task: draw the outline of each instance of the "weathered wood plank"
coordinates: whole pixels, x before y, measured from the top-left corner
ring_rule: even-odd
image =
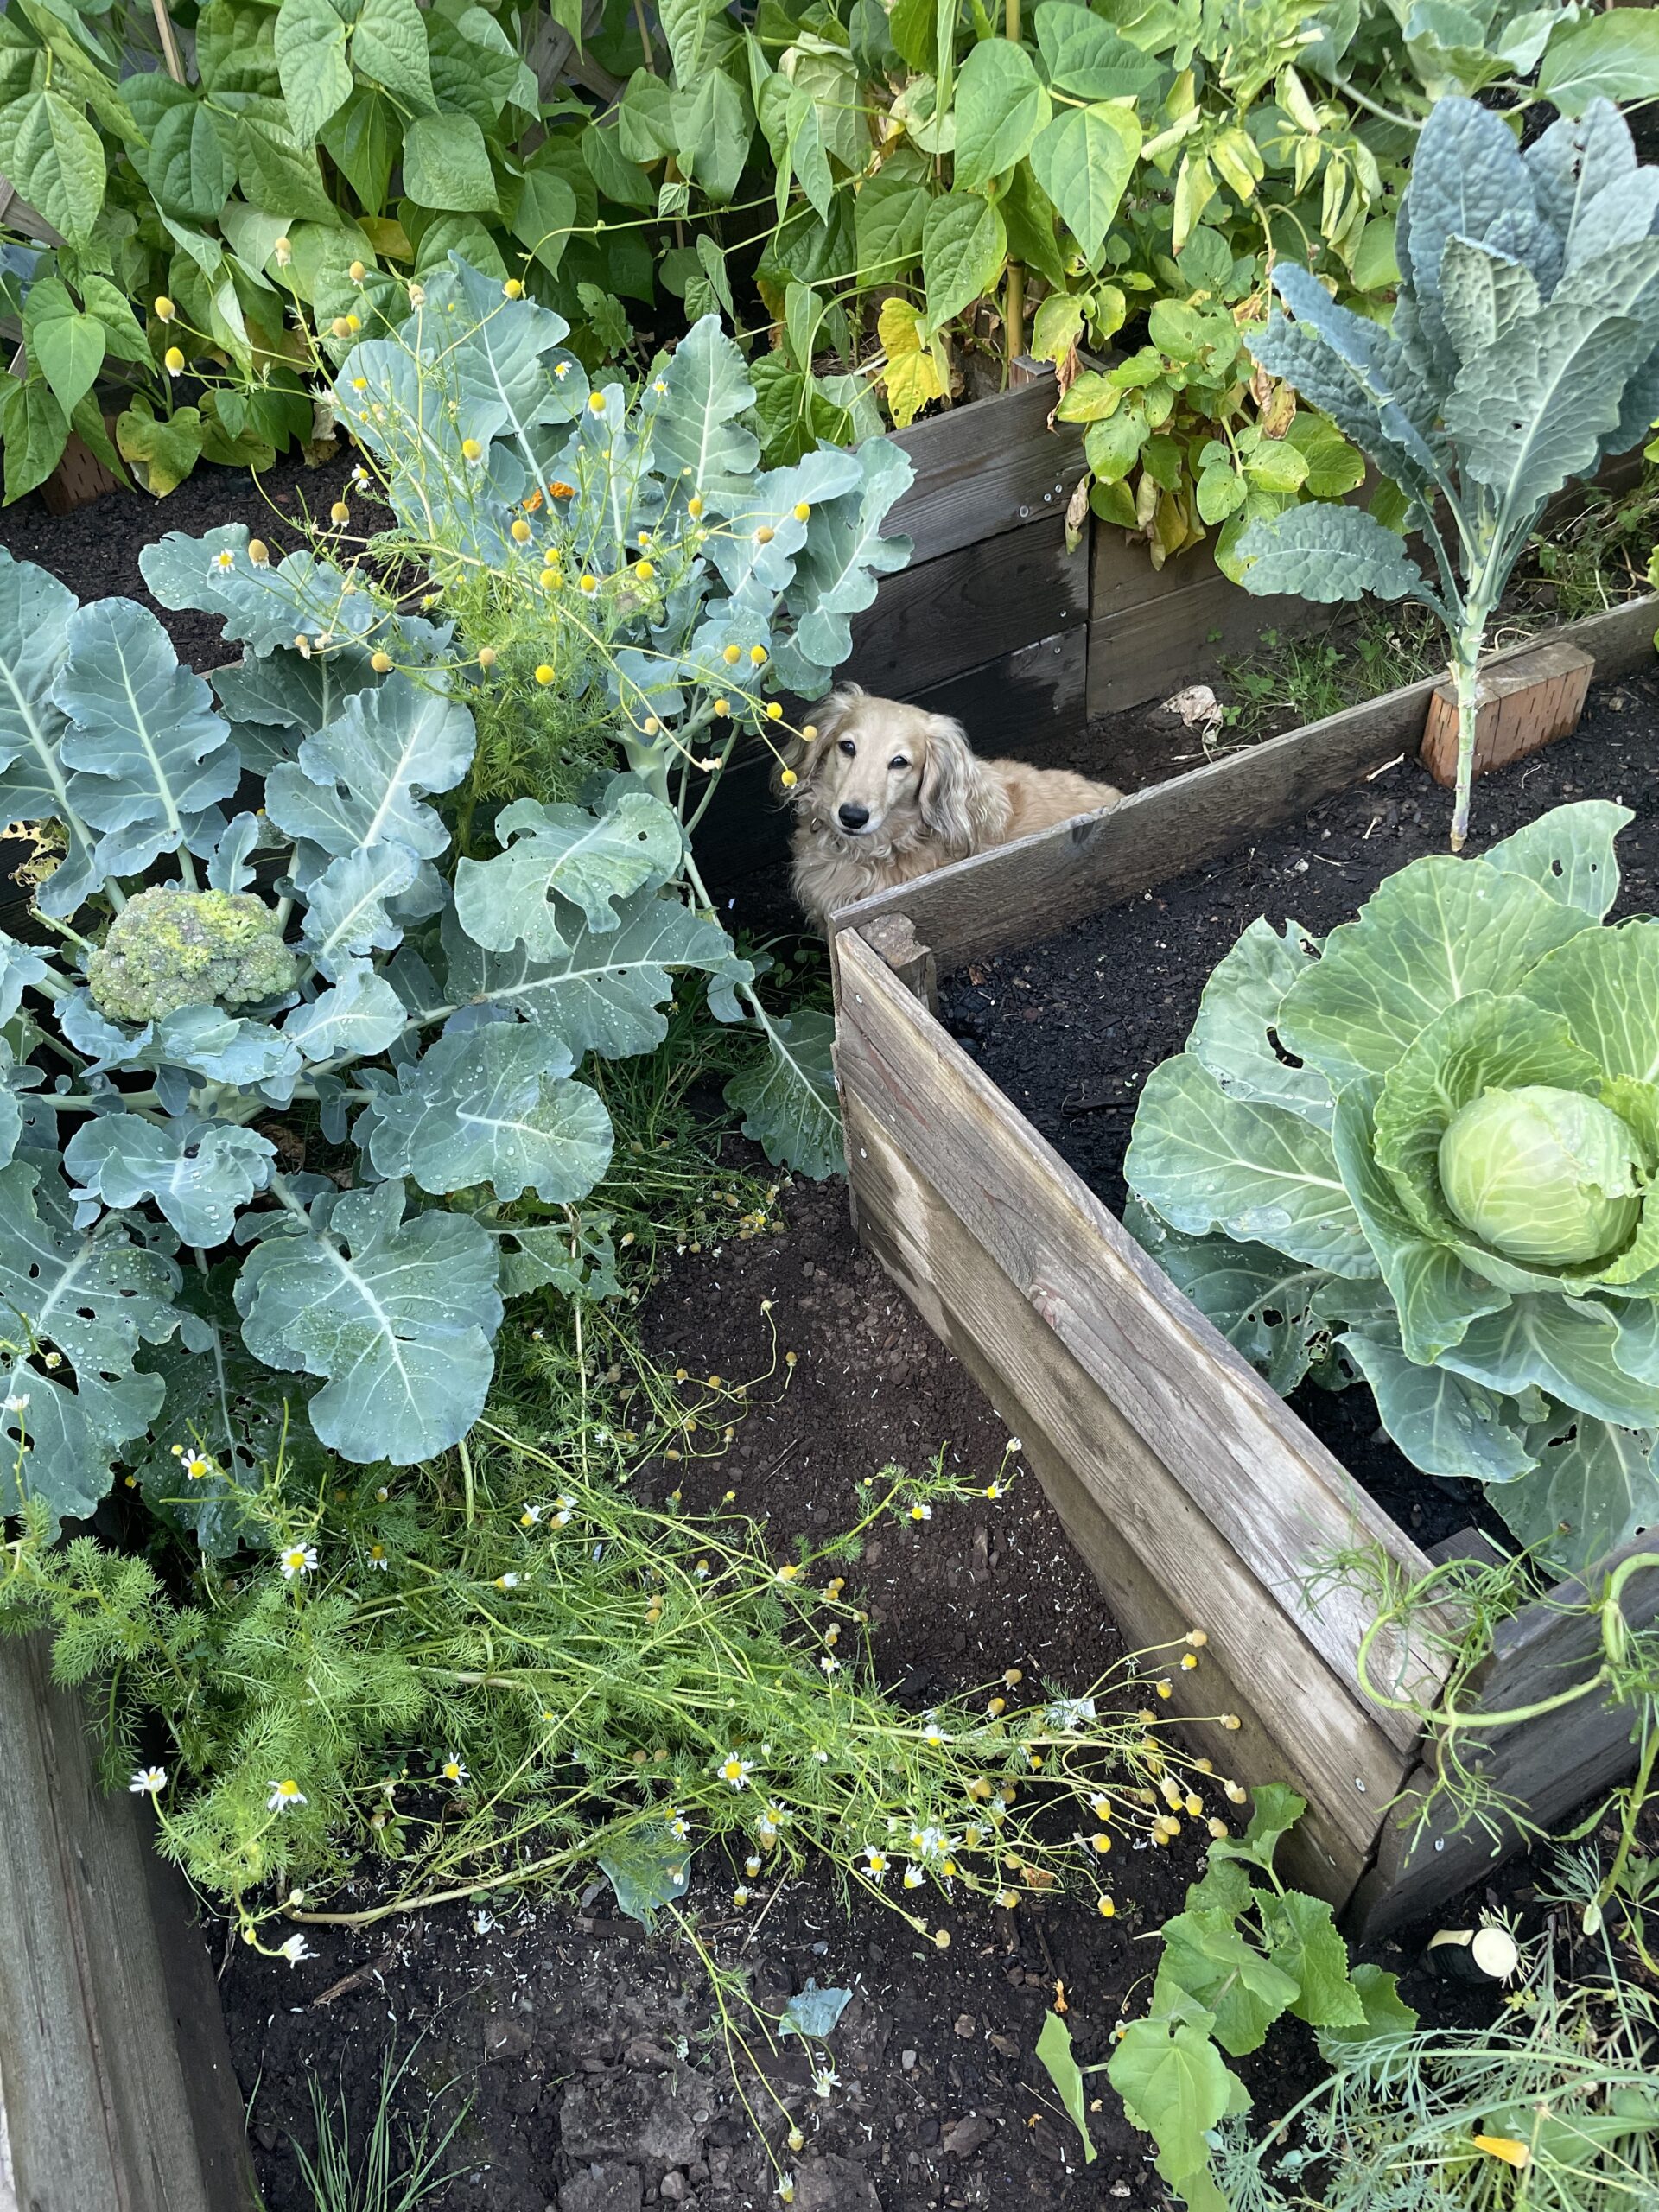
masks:
[[[1082,431],[1076,426],[1047,427],[1055,397],[1052,371],[1044,367],[1030,381],[1000,395],[975,402],[889,435],[909,454],[917,471],[917,480],[895,506],[884,525],[884,534],[911,536],[918,563],[1060,512],[1084,470]]]
[[[1360,1593],[1338,1586],[1307,1605],[1301,1585],[1320,1553],[1363,1540],[1377,1544],[1413,1578],[1427,1570],[1419,1549],[1153,1263],[1100,1200],[853,932],[836,938],[837,1065],[845,1100],[875,1119],[916,1174],[931,1185],[1160,1464],[1179,1467],[1166,1510],[1198,1531],[1207,1522],[1239,1556],[1280,1609],[1280,1643],[1304,1637],[1342,1681],[1357,1713],[1356,1652],[1370,1620]],[[1435,1695],[1444,1669],[1394,1643],[1375,1662],[1388,1680],[1414,1681],[1427,1698]],[[1128,1529],[1148,1511],[1138,1472],[1125,1483],[1102,1471],[1103,1502]],[[1380,1714],[1373,1725],[1406,1749],[1415,1744],[1416,1725],[1404,1716]],[[1449,1634],[1452,1614],[1434,1608],[1433,1627]],[[1164,1547],[1155,1525],[1136,1541]]]
[[[1058,515],[925,563],[912,565],[885,581],[874,606],[852,621],[853,653],[842,673],[878,695],[911,698],[930,687],[1084,621],[1087,613],[1087,547],[1065,548],[1064,517]]]
[[[1388,1741],[1300,1640],[1286,1634],[1276,1608],[1244,1567],[1213,1535],[1171,1476],[1036,1314],[925,1177],[918,1174],[857,1096],[855,1077],[846,1083],[848,1144],[861,1237],[1014,1429],[1071,1540],[1104,1592],[1116,1629],[1131,1649],[1172,1644],[1202,1620],[1211,1637],[1199,1669],[1189,1677],[1172,1665],[1173,1707],[1223,1776],[1290,1779],[1310,1801],[1295,1877],[1340,1904],[1369,1860],[1380,1809],[1396,1788],[1413,1756]],[[1116,1509],[1125,1497],[1136,1502],[1128,1522]],[[1240,1719],[1236,1732],[1218,1724],[1221,1712]]]
[[[1194,683],[1216,679],[1224,659],[1249,657],[1259,649],[1263,632],[1294,633],[1331,620],[1331,610],[1292,595],[1257,598],[1212,569],[1182,589],[1160,593],[1105,617],[1094,613],[1090,622],[1088,711],[1090,720],[1161,699]]]
[[[1079,623],[917,694],[916,703],[961,721],[976,750],[989,756],[1026,757],[1030,750],[1060,737],[1080,735],[1086,723],[1087,632]]]
[[[1004,844],[842,910],[830,919],[837,931],[899,908],[909,914],[945,972],[984,952],[1005,950],[1043,938],[1069,924],[1230,851],[1260,831],[1293,819],[1419,742],[1435,680],[1431,677],[1135,793],[1117,808]],[[1592,653],[1603,677],[1623,675],[1649,664],[1659,600],[1649,596],[1554,632]]]
[[[183,1955],[201,1938],[186,1922],[179,1886],[155,1866],[143,1825],[149,1812],[129,1796],[106,1797],[92,1771],[79,1702],[52,1685],[44,1640],[0,1642],[0,1772],[5,1775],[6,1838],[0,1857],[0,2143],[8,2147],[18,2205],[60,2212],[238,2212],[256,2201],[242,2137],[240,2103],[206,1956],[192,1969]],[[173,2011],[181,2003],[192,2009],[191,2067],[182,2065]]]

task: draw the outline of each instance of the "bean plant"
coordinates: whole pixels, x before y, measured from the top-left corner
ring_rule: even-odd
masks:
[[[210,1471],[187,1495],[203,1544],[235,1543],[228,1481],[304,1435],[348,1460],[410,1465],[457,1444],[485,1405],[505,1298],[579,1281],[594,1255],[578,1210],[610,1162],[612,1122],[582,1064],[650,1051],[678,976],[700,977],[717,1018],[761,1020],[771,1057],[735,1088],[752,1135],[820,1173],[837,1157],[824,1016],[772,1017],[697,883],[668,781],[714,682],[727,682],[766,728],[760,687],[791,678],[816,686],[847,647],[844,613],[906,550],[874,537],[903,457],[830,453],[768,476],[729,419],[747,396],[738,359],[711,326],[692,335],[631,410],[620,386],[591,391],[556,316],[459,263],[425,291],[402,338],[359,348],[351,377],[388,454],[406,427],[419,444],[392,489],[445,552],[415,612],[397,583],[309,551],[276,561],[239,525],[160,541],[142,564],[162,602],[215,612],[243,655],[207,682],[180,666],[160,622],[130,600],[85,605],[39,567],[0,559],[4,808],[41,840],[40,944],[1,946],[7,1084],[0,1096],[0,1287],[11,1314],[1,1370],[10,1491],[67,1518],[91,1512],[120,1460],[143,1486],[175,1482],[175,1442]],[[499,809],[480,856],[457,852],[443,804],[468,775],[485,645],[464,655],[441,606],[445,579],[501,563],[505,588],[532,589],[550,641],[569,624],[606,670],[635,772],[601,777],[588,805],[521,799]],[[615,648],[582,613],[591,601],[645,643]]]

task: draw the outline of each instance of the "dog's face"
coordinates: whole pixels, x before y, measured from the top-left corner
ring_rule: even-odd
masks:
[[[873,854],[918,841],[928,833],[953,838],[958,830],[950,810],[969,755],[958,725],[912,705],[870,696],[854,685],[836,692],[816,714],[816,735],[791,761],[798,778],[796,803],[818,826]]]

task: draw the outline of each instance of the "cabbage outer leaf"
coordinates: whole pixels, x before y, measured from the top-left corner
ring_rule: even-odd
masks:
[[[1557,1407],[1548,1420],[1528,1430],[1527,1445],[1537,1461],[1535,1470],[1501,1490],[1493,1502],[1521,1544],[1538,1547],[1540,1558],[1560,1575],[1582,1574],[1659,1522],[1659,1439],[1653,1429],[1632,1429],[1595,1421]]]
[[[1330,1085],[1316,1069],[1288,1065],[1274,1051],[1272,1036],[1285,994],[1307,969],[1313,957],[1308,933],[1292,919],[1281,935],[1263,918],[1253,921],[1213,971],[1205,988],[1186,1046],[1229,1094],[1261,1103],[1281,1107],[1327,1130],[1335,1108]]]
[[[1444,1364],[1423,1366],[1408,1358],[1398,1343],[1357,1330],[1344,1336],[1341,1344],[1371,1387],[1384,1427],[1402,1452],[1421,1471],[1439,1478],[1466,1478],[1490,1483],[1506,1483],[1536,1465],[1517,1420],[1515,1399],[1486,1389]]]

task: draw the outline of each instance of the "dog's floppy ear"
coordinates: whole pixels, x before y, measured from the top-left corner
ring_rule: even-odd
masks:
[[[861,685],[849,683],[836,690],[809,715],[802,734],[791,736],[785,744],[773,780],[779,792],[802,791],[810,784],[830,748],[865,694]],[[786,785],[781,780],[785,771],[791,772],[792,781]]]
[[[925,729],[926,754],[918,796],[919,810],[924,821],[946,847],[961,856],[968,854],[1000,828],[1001,803],[999,793],[973,753],[960,723],[940,715],[929,715]]]

